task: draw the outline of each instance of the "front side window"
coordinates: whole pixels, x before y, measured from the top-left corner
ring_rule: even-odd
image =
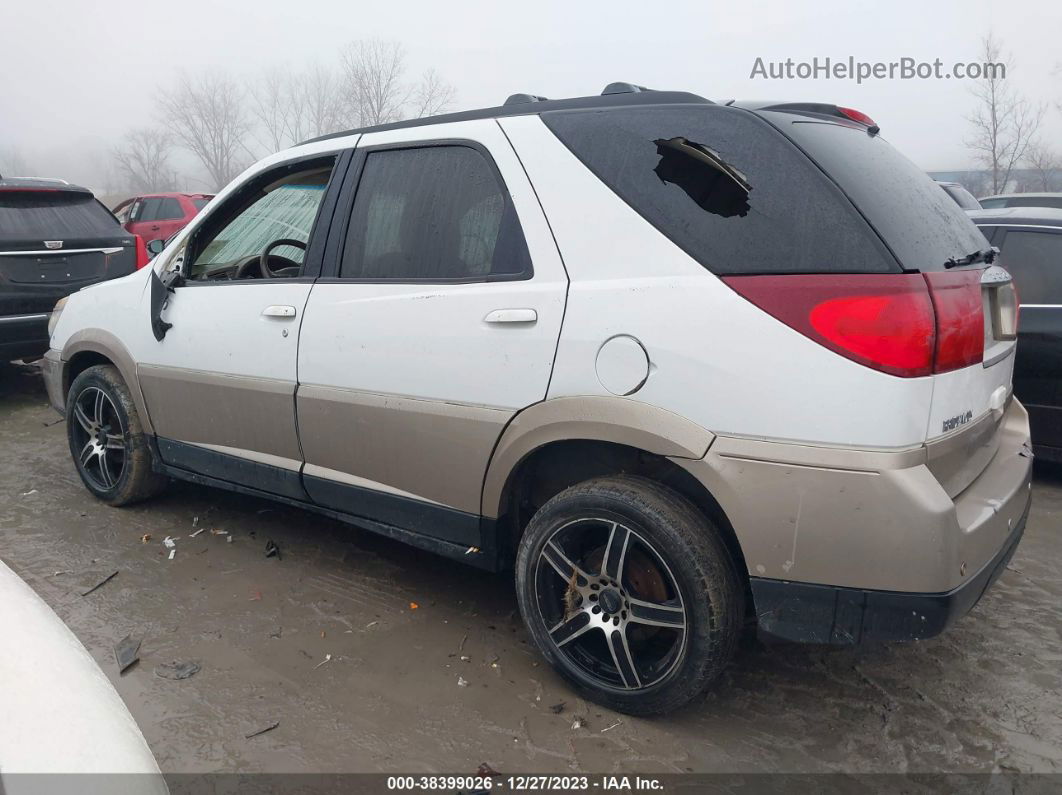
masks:
[[[241,279],[271,276],[293,277],[299,275],[318,209],[323,199],[331,172],[331,164],[326,168],[318,168],[300,173],[288,174],[263,187],[252,186],[249,193],[241,192],[230,200],[229,205],[236,204],[240,209],[218,228],[209,221],[203,231],[204,239],[196,240],[194,260],[189,269],[188,278],[195,280]],[[268,247],[271,274],[262,274],[259,260]],[[227,208],[223,204],[211,217],[224,217]],[[295,245],[278,241],[298,241]]]
[[[517,278],[530,274],[530,259],[516,213],[506,191],[485,156],[470,146],[449,145],[404,149],[376,150],[367,155],[348,229],[340,275],[344,278],[375,280],[488,280],[494,278]]]
[[[1022,304],[1062,304],[1062,229],[1058,232],[1023,231],[1012,229],[1007,231],[1001,246],[1001,258],[1003,266],[1012,274]]]

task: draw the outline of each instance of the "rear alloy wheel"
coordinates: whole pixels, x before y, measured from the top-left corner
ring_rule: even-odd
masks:
[[[714,527],[686,499],[657,483],[641,478],[622,476],[589,481],[566,490],[549,501],[533,518],[521,543],[517,565],[517,587],[521,610],[535,642],[555,668],[590,699],[630,714],[653,714],[673,710],[700,694],[729,661],[737,638],[743,610],[743,593],[731,560]]]
[[[105,502],[118,506],[144,499],[158,492],[167,480],[153,470],[151,450],[126,385],[115,367],[108,365],[97,365],[87,369],[77,376],[68,392],[66,412],[68,441],[75,465],[84,484],[93,495]]]

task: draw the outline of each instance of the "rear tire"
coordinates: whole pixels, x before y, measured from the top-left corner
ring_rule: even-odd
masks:
[[[110,365],[96,365],[86,369],[75,378],[67,395],[66,408],[66,423],[69,446],[75,466],[85,486],[98,499],[112,506],[126,505],[154,496],[166,486],[167,479],[154,470],[152,449],[126,384],[116,368]]]
[[[660,714],[681,707],[701,694],[731,660],[744,616],[744,590],[736,568],[716,527],[684,497],[660,484],[644,478],[624,475],[590,480],[567,489],[549,500],[532,518],[518,548],[515,584],[521,612],[535,645],[561,675],[586,698],[620,712],[636,715]]]

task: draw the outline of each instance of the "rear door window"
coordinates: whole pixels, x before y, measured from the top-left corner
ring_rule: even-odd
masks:
[[[1052,304],[1062,306],[1062,229],[1058,232],[1009,229],[1005,233],[1000,247],[1002,264],[1012,274],[1022,304]]]
[[[531,263],[515,209],[492,165],[480,151],[469,146],[449,145],[413,148],[376,150],[368,152],[349,223],[340,274],[343,279],[429,281],[453,279],[482,280],[530,276]]]
[[[546,124],[585,165],[642,216],[709,270],[718,274],[761,273],[896,272],[899,266],[837,187],[805,155],[774,127],[750,112],[732,107],[709,105],[549,112],[541,115]],[[933,185],[942,200],[953,204],[938,186]]]
[[[166,197],[158,200],[157,213],[154,220],[177,220],[183,218],[184,212],[177,198],[170,197]]]

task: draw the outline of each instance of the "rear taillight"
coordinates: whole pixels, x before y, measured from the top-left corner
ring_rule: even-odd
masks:
[[[924,273],[924,277],[929,287],[936,316],[937,336],[934,372],[940,373],[963,368],[982,361],[984,353],[984,312],[980,280],[981,270],[973,271],[937,272]]]
[[[135,239],[136,255],[136,268],[138,270],[148,264],[150,258],[143,238],[139,235],[134,235]]]
[[[978,272],[947,274],[832,274],[723,277],[724,281],[739,294],[790,327],[839,354],[868,367],[900,377],[916,377],[956,369],[982,360],[984,330]]]

